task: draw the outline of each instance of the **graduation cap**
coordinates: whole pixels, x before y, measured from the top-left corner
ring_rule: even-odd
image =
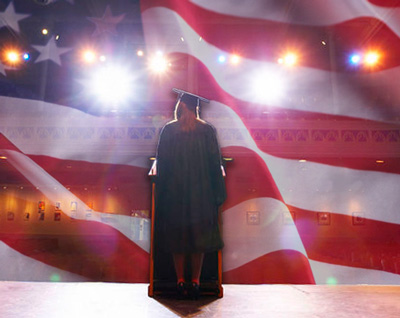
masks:
[[[196,107],[200,105],[200,101],[202,101],[208,103],[211,101],[207,99],[198,95],[182,90],[181,89],[173,88],[172,90],[176,93],[178,94],[177,102],[179,102],[181,101],[190,106],[192,106]]]

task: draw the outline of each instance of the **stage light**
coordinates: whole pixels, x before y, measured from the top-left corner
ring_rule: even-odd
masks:
[[[18,54],[14,51],[11,51],[7,53],[7,58],[9,62],[13,63],[17,62],[19,58]]]
[[[288,66],[293,66],[297,64],[298,58],[296,54],[294,53],[287,53],[283,58],[283,64],[287,65]]]
[[[95,96],[100,102],[108,104],[113,107],[118,104],[126,101],[131,97],[133,85],[133,79],[131,75],[127,69],[120,66],[111,65],[101,68],[94,72],[89,83],[89,90],[90,94]]]
[[[20,60],[21,56],[20,53],[14,50],[8,50],[5,55],[6,59],[9,64],[14,65],[21,61]]]
[[[102,55],[99,57],[99,59],[101,62],[105,62],[106,60],[106,56]]]
[[[48,33],[48,29],[44,28],[45,29],[41,29],[43,30],[41,31],[43,35],[47,35]]]
[[[277,73],[271,72],[268,70],[263,70],[254,75],[252,83],[251,93],[254,98],[257,102],[264,103],[274,103],[278,101],[283,96],[285,89],[285,83],[281,75]]]
[[[149,67],[152,72],[160,74],[160,73],[164,73],[168,68],[169,63],[167,59],[163,56],[162,52],[158,51],[155,56],[152,57],[149,62]]]
[[[365,54],[365,56],[364,61],[366,65],[371,66],[376,65],[378,63],[380,56],[377,52],[373,51],[370,51]]]
[[[239,63],[241,59],[239,55],[234,54],[234,55],[231,56],[230,61],[231,63],[235,65]]]
[[[87,50],[83,52],[82,55],[83,60],[87,63],[93,63],[96,59],[96,55],[94,51],[90,50]]]
[[[226,56],[224,55],[219,55],[218,58],[218,62],[221,63],[225,63],[226,61]]]
[[[138,50],[137,52],[137,56],[142,57],[144,56],[144,54],[143,50]]]
[[[349,59],[351,64],[356,65],[360,64],[361,60],[361,55],[359,54],[353,54],[349,57],[351,58]]]
[[[24,53],[23,55],[23,59],[26,61],[28,61],[30,58],[30,54],[28,53]]]

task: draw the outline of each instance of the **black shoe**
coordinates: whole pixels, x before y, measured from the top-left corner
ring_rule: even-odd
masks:
[[[189,294],[190,298],[194,300],[197,300],[199,297],[200,292],[199,289],[199,284],[195,283],[197,282],[192,282],[190,285]]]
[[[185,295],[185,283],[183,282],[179,282],[177,285],[177,293],[179,298],[183,298]]]

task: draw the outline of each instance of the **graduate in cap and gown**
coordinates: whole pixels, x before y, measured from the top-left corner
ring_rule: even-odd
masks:
[[[200,277],[204,254],[222,249],[223,245],[218,218],[218,208],[224,201],[226,196],[220,150],[217,140],[215,127],[199,118],[199,112],[200,100],[209,102],[201,97],[181,90],[173,89],[179,94],[175,109],[175,119],[169,122],[162,128],[157,149],[156,167],[157,171],[156,188],[156,213],[157,217],[156,228],[157,242],[164,251],[172,254],[177,280],[178,293],[183,294],[188,285],[189,293],[196,297],[199,291]],[[184,271],[186,257],[190,257],[191,263],[191,282],[185,283]]]

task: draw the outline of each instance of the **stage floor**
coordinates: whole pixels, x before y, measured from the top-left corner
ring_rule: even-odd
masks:
[[[220,299],[214,298],[201,298],[197,301],[187,300],[178,300],[163,297],[149,298],[147,294],[148,284],[85,283],[48,283],[26,282],[0,282],[0,318],[39,317],[59,318],[66,317],[155,317],[159,318],[170,317],[285,317],[319,317],[324,318],[333,317],[337,318],[344,317],[369,317],[396,318],[400,316],[400,286],[378,286],[364,285],[350,286],[346,285],[336,286],[290,285],[224,285],[224,297]]]

